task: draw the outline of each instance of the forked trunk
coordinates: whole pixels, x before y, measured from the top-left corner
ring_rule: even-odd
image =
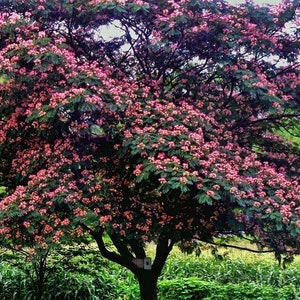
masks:
[[[144,270],[138,275],[138,279],[140,291],[140,299],[143,300],[157,300],[157,288],[158,276],[149,270]]]
[[[163,234],[160,235],[157,242],[155,258],[152,265],[148,258],[146,258],[146,254],[144,249],[138,241],[133,240],[129,242],[131,250],[134,252],[135,256],[129,251],[128,244],[121,239],[119,239],[117,235],[112,235],[110,236],[119,253],[114,252],[107,249],[103,239],[103,231],[92,231],[84,225],[81,225],[88,230],[90,234],[94,237],[98,245],[101,254],[108,259],[117,263],[127,268],[133,272],[138,279],[140,291],[140,300],[157,300],[157,282],[169,254],[175,242]]]

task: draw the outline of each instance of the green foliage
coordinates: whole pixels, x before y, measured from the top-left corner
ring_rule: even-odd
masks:
[[[6,191],[6,187],[0,186],[0,196],[4,195]]]
[[[202,257],[173,253],[168,261],[158,284],[159,288],[158,292],[159,298],[163,300],[184,299],[226,300],[239,299],[248,299],[269,300],[273,299],[288,300],[295,300],[300,298],[300,275],[299,262],[297,261],[285,269],[280,268],[274,261],[267,259],[250,259],[251,255],[245,260],[224,257],[221,261],[209,256],[205,250]],[[47,300],[71,299],[90,300],[133,300],[139,298],[139,289],[134,276],[131,272],[104,259],[99,255],[95,248],[81,245],[74,247],[65,247],[63,251],[52,253],[49,258],[48,263],[49,275],[44,285],[45,294],[42,299]],[[29,262],[24,263],[20,256],[9,251],[4,251],[1,256],[0,271],[0,299],[23,300],[38,299],[35,284],[30,277],[28,272],[32,266]]]
[[[279,135],[285,138],[295,145],[299,147],[300,147],[300,141],[299,132],[300,126],[299,124],[297,128],[296,126],[293,130],[289,130],[289,131],[283,129],[279,131]]]
[[[189,256],[181,257],[180,258],[172,257],[165,266],[163,276],[163,280],[174,280],[178,278],[185,278],[196,277],[206,281],[216,282],[221,285],[225,285],[230,283],[235,284],[252,283],[259,286],[268,285],[279,288],[282,288],[288,284],[292,284],[296,289],[300,289],[300,271],[297,265],[292,265],[285,269],[280,268],[273,260],[273,262],[260,260],[247,261],[238,259],[229,259],[225,258],[221,260],[217,260],[213,258],[202,257],[198,258]]]
[[[44,300],[57,300],[62,299],[71,300],[75,299],[86,300],[97,300],[102,299],[97,296],[102,294],[103,283],[98,279],[85,274],[75,273],[67,273],[61,268],[49,277],[44,287],[45,292],[42,298]],[[36,287],[28,276],[24,272],[17,268],[13,268],[8,264],[0,263],[0,277],[1,281],[0,286],[0,295],[1,299],[18,300],[16,299],[33,300],[39,299],[40,295],[36,291]]]
[[[11,267],[9,264],[0,263],[0,298],[3,299],[12,299],[10,300],[18,299],[22,299],[22,295],[24,295],[24,290],[29,296],[28,289],[27,291],[25,287],[26,285],[25,274],[20,269]]]
[[[86,245],[79,245],[71,247],[66,247],[62,250],[56,250],[49,254],[46,269],[47,275],[43,284],[43,289],[44,293],[41,299],[46,300],[58,300],[62,299],[71,300],[75,299],[84,300],[97,300],[126,299],[137,299],[139,294],[139,288],[135,281],[133,274],[124,268],[121,268],[105,259],[100,256],[98,251],[94,248]],[[35,265],[30,261],[24,262],[24,257],[18,252],[13,252],[3,249],[1,252],[0,275],[0,299],[19,300],[39,300],[41,296],[38,289],[38,278],[35,277]]]
[[[184,278],[171,280],[167,281],[168,280],[163,281],[160,286],[160,293],[161,299],[168,300],[178,299],[185,300],[221,300],[244,299],[267,300],[279,299],[284,300],[299,299],[300,293],[296,291],[294,287],[290,285],[282,288],[276,288],[267,285],[261,287],[251,283],[230,284],[220,285],[219,283],[202,281],[198,278],[193,277],[189,278]]]
[[[0,85],[5,83],[8,82],[9,79],[7,75],[5,74],[1,74],[0,77]]]

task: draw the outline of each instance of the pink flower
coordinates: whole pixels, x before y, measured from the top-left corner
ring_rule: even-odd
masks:
[[[162,184],[166,184],[167,182],[166,178],[162,177],[158,179],[161,185]]]
[[[142,142],[138,144],[137,147],[137,148],[142,149],[144,149],[146,145]]]
[[[209,196],[212,197],[215,195],[215,192],[211,190],[209,190],[205,193]]]
[[[31,222],[25,221],[24,220],[23,225],[25,228],[29,228],[31,224],[29,223]]]
[[[133,172],[134,175],[136,176],[140,176],[142,173],[142,168],[145,166],[142,164],[138,164]]]
[[[51,233],[53,230],[52,226],[51,226],[48,224],[47,223],[44,227],[44,233],[47,234]]]
[[[179,181],[184,184],[187,184],[188,180],[186,177],[182,176],[179,178]]]
[[[62,222],[61,220],[61,225],[64,226],[66,226],[70,224],[70,220],[68,218],[64,219]]]

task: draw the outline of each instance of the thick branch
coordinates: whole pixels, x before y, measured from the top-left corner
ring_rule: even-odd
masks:
[[[154,262],[152,267],[153,273],[157,274],[157,276],[159,276],[166,261],[168,256],[172,249],[175,242],[163,234],[162,234],[159,239],[158,242],[156,249],[156,254]]]
[[[135,45],[139,40],[140,39],[136,39],[134,42],[131,36],[129,28],[125,25],[125,28],[126,38],[133,52],[135,57],[138,61],[139,65],[145,74],[150,74],[150,72],[148,68],[147,69],[146,60],[143,58],[141,58],[135,47]]]
[[[124,259],[121,255],[118,254],[113,251],[110,251],[107,249],[103,240],[103,231],[99,230],[100,231],[94,231],[84,224],[80,224],[95,240],[97,244],[100,251],[101,255],[109,260],[110,260],[123,266],[129,268],[128,263],[128,261]]]
[[[143,246],[140,246],[138,242],[139,241],[134,240],[129,242],[130,246],[136,257],[137,258],[145,258],[146,256],[145,250],[144,250]]]
[[[115,237],[111,238],[114,244],[117,248],[120,254],[117,253],[113,251],[111,251],[107,249],[103,240],[103,230],[95,231],[91,229],[87,226],[83,224],[81,224],[81,225],[95,240],[97,244],[100,251],[101,255],[109,260],[118,264],[130,270],[135,274],[137,274],[140,270],[137,265],[133,262],[133,256],[128,249],[124,243]]]
[[[122,257],[127,258],[125,259],[130,260],[134,257],[133,256],[130,252],[126,244],[118,238],[115,234],[110,234],[112,235],[109,235],[113,243]]]

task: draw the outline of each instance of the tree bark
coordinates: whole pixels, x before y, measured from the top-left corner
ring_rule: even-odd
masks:
[[[157,287],[158,277],[155,273],[150,270],[141,270],[140,274],[138,275],[137,276],[139,284],[140,292],[140,299],[143,300],[157,300]]]

